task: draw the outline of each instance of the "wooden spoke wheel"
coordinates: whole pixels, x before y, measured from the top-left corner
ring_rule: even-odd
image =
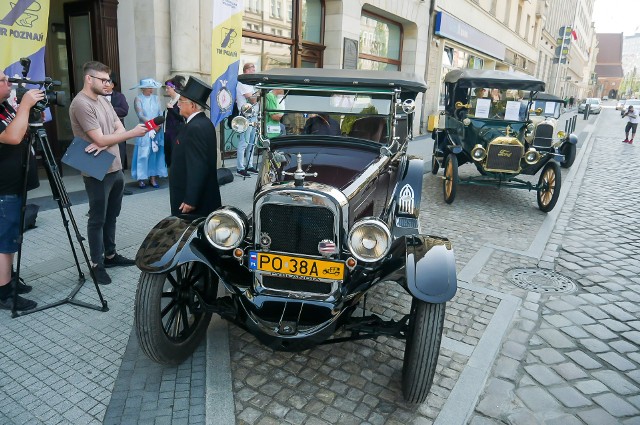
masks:
[[[538,183],[537,196],[537,201],[539,209],[544,212],[549,212],[554,208],[558,199],[561,186],[561,175],[560,166],[554,161],[549,161],[542,170]]]

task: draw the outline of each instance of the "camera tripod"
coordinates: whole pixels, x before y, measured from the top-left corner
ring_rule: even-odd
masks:
[[[12,314],[13,318],[40,311],[67,303],[104,312],[108,310],[107,302],[103,298],[83,243],[84,239],[79,230],[71,209],[71,203],[48,140],[47,134],[41,122],[32,122],[30,119],[28,134],[29,139],[24,154],[24,183],[22,193],[22,199],[20,225],[18,244],[17,262],[13,295]],[[57,202],[73,255],[78,273],[78,282],[75,287],[66,298],[26,311],[18,313],[16,309],[17,295],[17,283],[19,282],[23,240],[27,193],[27,188],[29,169],[30,150],[35,149],[36,145],[41,148],[43,161],[52,192],[53,198]],[[101,304],[100,306],[93,305],[74,299],[85,282],[85,276],[82,271],[68,222],[71,222],[75,236],[87,265]]]

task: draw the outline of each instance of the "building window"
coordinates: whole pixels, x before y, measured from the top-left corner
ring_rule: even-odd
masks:
[[[245,0],[244,28],[243,33],[242,62],[253,61],[259,70],[264,70],[278,66],[292,67],[311,66],[321,67],[324,48],[323,42],[324,32],[324,0]],[[289,55],[286,61],[281,56],[285,54]],[[254,13],[254,7],[260,13]],[[264,51],[265,45],[269,51]]]
[[[359,58],[358,65],[358,69],[381,70],[399,70],[401,64],[402,26],[398,23],[386,19],[363,11],[360,24]]]
[[[524,37],[527,42],[529,42],[529,38],[530,26],[531,26],[530,21],[530,15],[527,15],[526,19],[525,36],[526,37]]]

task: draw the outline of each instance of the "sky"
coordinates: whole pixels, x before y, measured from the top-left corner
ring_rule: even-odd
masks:
[[[593,20],[595,23],[596,32],[601,33],[618,33],[623,32],[625,36],[635,35],[636,29],[640,27],[640,0],[596,0],[593,13]]]

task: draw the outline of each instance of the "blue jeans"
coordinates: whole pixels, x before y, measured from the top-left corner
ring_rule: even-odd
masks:
[[[108,257],[116,253],[115,239],[116,227],[116,220],[120,213],[124,187],[124,173],[120,170],[115,172],[109,173],[104,177],[103,182],[91,177],[84,177],[84,182],[89,201],[89,216],[87,230],[91,261],[95,264],[103,264],[105,253]]]
[[[18,251],[18,245],[17,241],[19,234],[21,209],[22,203],[21,196],[16,194],[10,194],[8,195],[0,195],[0,253],[5,254],[11,254]]]
[[[252,167],[252,159],[254,151],[256,131],[254,126],[249,126],[246,132],[240,133],[237,151],[237,170],[240,171],[248,167]],[[253,117],[248,120],[251,123],[255,122],[257,118]]]

